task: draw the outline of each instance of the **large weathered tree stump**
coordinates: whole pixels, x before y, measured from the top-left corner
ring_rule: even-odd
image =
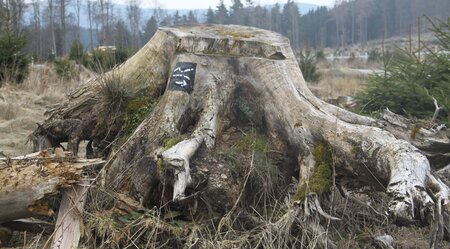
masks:
[[[287,39],[276,33],[249,27],[208,25],[206,26],[160,28],[151,41],[125,63],[104,76],[88,81],[82,88],[70,95],[68,101],[49,111],[49,119],[34,133],[35,137],[43,136],[54,142],[68,141],[72,149],[76,150],[79,140],[92,140],[101,148],[113,148],[107,156],[108,162],[103,171],[102,183],[110,189],[127,191],[149,206],[172,200],[181,204],[185,199],[196,198],[198,192],[209,200],[208,209],[221,213],[230,210],[239,196],[239,183],[244,180],[233,175],[229,166],[217,160],[215,147],[222,142],[223,134],[233,127],[250,125],[262,131],[278,151],[286,158],[285,165],[278,165],[287,183],[300,165],[300,178],[298,198],[301,202],[310,191],[319,191],[310,186],[318,167],[335,167],[338,181],[342,178],[349,179],[389,193],[391,197],[389,211],[395,221],[405,224],[422,219],[421,215],[441,205],[448,209],[449,188],[431,173],[429,161],[418,149],[408,142],[397,138],[389,132],[382,129],[383,122],[354,114],[324,102],[315,97],[307,87]],[[120,84],[145,101],[157,103],[130,136],[124,136],[125,121],[111,118],[126,116],[126,108],[108,108],[104,91],[108,78],[120,78]],[[332,159],[316,153],[318,146],[324,151],[331,151]],[[114,146],[106,145],[115,139],[123,141]],[[105,116],[107,110],[114,111]],[[345,184],[351,181],[341,181]]]

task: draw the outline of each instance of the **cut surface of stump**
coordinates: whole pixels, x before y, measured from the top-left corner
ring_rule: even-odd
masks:
[[[210,212],[223,214],[233,208],[240,197],[240,190],[248,172],[262,170],[253,164],[258,148],[255,138],[249,144],[252,165],[243,167],[245,172],[234,173],[240,168],[225,164],[218,155],[218,147],[226,146],[226,140],[234,136],[236,129],[244,127],[255,129],[269,141],[272,147],[270,151],[261,150],[275,158],[277,154],[286,159],[272,165],[284,178],[279,184],[286,185],[300,173],[298,191],[293,200],[301,204],[310,197],[326,193],[331,183],[332,172],[336,171],[336,179],[347,179],[342,185],[357,182],[359,186],[368,186],[374,189],[388,192],[391,198],[388,210],[394,221],[405,225],[424,218],[423,215],[432,213],[436,205],[448,208],[449,188],[431,173],[429,161],[417,148],[407,141],[398,139],[391,133],[382,129],[382,121],[358,115],[331,105],[315,97],[307,87],[288,40],[280,35],[269,31],[239,26],[201,25],[161,28],[146,45],[125,63],[105,75],[87,82],[83,87],[71,94],[66,102],[48,112],[49,118],[32,136],[43,137],[54,143],[68,140],[75,151],[80,140],[89,140],[100,150],[106,152],[107,163],[103,170],[102,183],[107,189],[127,192],[149,207],[171,202],[181,203],[198,198]],[[112,102],[105,90],[114,88],[123,98],[123,103]],[[145,110],[137,125],[130,130],[129,121],[137,112]]]

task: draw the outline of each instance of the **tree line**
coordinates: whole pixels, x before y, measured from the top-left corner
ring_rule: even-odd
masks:
[[[426,30],[429,24],[425,22],[418,24],[417,17],[424,15],[443,18],[447,18],[450,11],[450,1],[444,0],[423,1],[419,0],[336,0],[333,8],[319,7],[306,13],[301,13],[296,2],[289,0],[283,4],[264,6],[254,4],[252,0],[232,0],[232,5],[227,7],[222,0],[214,9],[210,7],[204,16],[198,16],[192,11],[182,16],[178,11],[173,14],[156,7],[150,17],[145,17],[140,6],[142,0],[127,0],[125,13],[110,0],[0,0],[0,35],[8,34],[26,38],[27,42],[26,50],[37,60],[45,60],[68,55],[71,43],[83,40],[84,48],[91,50],[99,45],[122,47],[136,50],[148,41],[160,26],[202,22],[210,24],[235,24],[253,26],[278,32],[289,38],[293,47],[297,48],[306,46],[318,49],[328,47],[341,47],[372,40],[407,34],[419,27]],[[87,18],[88,28],[80,25],[82,17]]]
[[[386,38],[407,34],[411,31],[417,30],[419,24],[421,29],[426,30],[431,26],[428,22],[417,24],[417,18],[424,15],[444,19],[449,18],[450,8],[450,1],[442,0],[423,1],[419,0],[336,0],[333,8],[319,7],[306,13],[300,13],[298,6],[294,1],[288,0],[284,5],[276,4],[272,7],[255,5],[249,0],[244,3],[239,0],[233,0],[231,7],[227,9],[222,0],[215,9],[208,9],[206,17],[206,23],[235,24],[253,26],[281,33],[289,38],[292,46],[297,47],[309,46],[314,48],[337,47],[343,47],[358,43],[365,43],[370,40]]]

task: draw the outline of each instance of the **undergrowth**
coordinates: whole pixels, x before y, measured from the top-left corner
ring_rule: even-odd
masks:
[[[246,131],[241,131],[237,139],[232,146],[219,152],[219,154],[229,162],[234,172],[239,175],[245,174],[245,172],[249,173],[249,177],[247,186],[245,186],[248,192],[247,197],[255,202],[255,204],[274,195],[276,191],[276,187],[280,181],[282,177],[281,173],[275,161],[271,158],[270,153],[274,151],[273,146],[267,139],[265,136],[255,129],[250,129]],[[249,167],[252,162],[253,168]]]
[[[127,201],[124,201],[114,193],[110,193],[106,190],[99,188],[95,188],[90,191],[91,195],[91,199],[85,212],[85,224],[83,246],[87,248],[126,248],[131,246],[133,248],[153,248],[163,246],[173,248],[179,248],[183,241],[183,224],[173,219],[167,214],[156,208],[149,209],[144,207],[137,209],[127,206]],[[106,206],[102,205],[103,200],[112,204],[112,206],[108,205]]]
[[[74,79],[77,75],[77,71],[75,63],[67,58],[62,58],[54,61],[55,69],[56,74],[62,79],[66,81],[69,80]]]

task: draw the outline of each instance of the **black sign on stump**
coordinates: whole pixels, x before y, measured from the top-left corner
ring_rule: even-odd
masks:
[[[170,90],[177,91],[183,91],[188,93],[192,93],[195,78],[196,68],[196,63],[186,62],[177,62],[175,67],[173,71],[172,72],[170,80],[168,89]]]

